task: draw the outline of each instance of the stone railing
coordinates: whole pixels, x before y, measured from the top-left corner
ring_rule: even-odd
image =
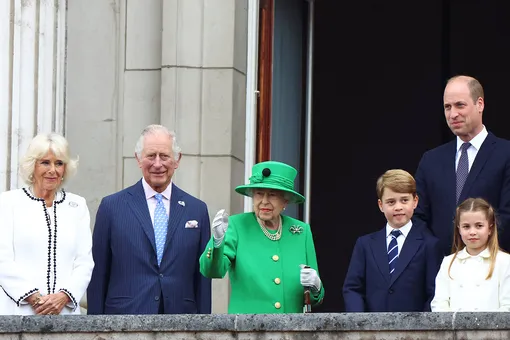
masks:
[[[230,339],[256,340],[283,339],[287,340],[300,339],[347,339],[351,340],[358,339],[439,339],[443,340],[472,339],[510,339],[510,313],[377,313],[355,314],[274,314],[254,315],[228,315],[224,314],[206,315],[162,315],[126,316],[0,316],[0,340],[27,339],[42,339],[71,340],[79,339],[96,340],[124,339],[128,340],[159,339],[212,339],[217,340]]]

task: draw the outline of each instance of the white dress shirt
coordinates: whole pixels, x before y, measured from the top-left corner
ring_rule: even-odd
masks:
[[[454,256],[453,254],[444,258],[439,272],[436,278],[435,296],[431,303],[431,309],[434,312],[449,311],[510,311],[510,254],[500,251],[497,252],[495,267],[492,275],[490,279],[486,279],[490,266],[490,254],[488,249],[486,249],[476,256],[472,256],[464,249],[458,253],[451,267],[449,276],[448,269]]]
[[[399,255],[401,251],[406,238],[410,231],[412,226],[412,222],[410,220],[408,223],[403,226],[399,229],[402,233],[397,239],[398,249],[398,253]],[[386,229],[386,236],[387,250],[388,248],[390,243],[392,239],[391,230],[392,232],[395,228],[391,227],[387,222]]]
[[[152,223],[154,224],[154,215],[157,203],[155,196],[158,192],[157,192],[146,182],[144,178],[142,178],[142,184],[147,202],[148,207],[151,218]],[[163,197],[163,202],[167,216],[169,216],[172,182],[170,182],[166,189],[161,193]]]
[[[482,131],[470,141],[471,145],[467,150],[469,165],[468,171],[469,169],[470,171],[473,164],[477,154],[486,138],[489,135],[484,125]],[[457,169],[461,154],[461,146],[465,143],[457,135],[457,150],[455,162],[455,169]]]

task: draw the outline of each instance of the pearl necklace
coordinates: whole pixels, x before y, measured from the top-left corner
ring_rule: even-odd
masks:
[[[263,225],[262,221],[257,217],[257,220],[262,231],[266,237],[273,241],[277,241],[281,238],[282,230],[282,226],[281,215],[279,218],[279,225],[277,229],[276,233],[273,234],[269,232],[267,228]]]

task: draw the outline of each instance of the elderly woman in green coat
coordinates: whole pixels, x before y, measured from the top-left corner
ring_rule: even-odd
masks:
[[[324,294],[324,289],[318,274],[318,269],[312,233],[309,225],[301,221],[282,214],[288,203],[302,203],[306,199],[294,189],[294,181],[298,171],[292,167],[281,162],[267,161],[253,166],[249,184],[236,187],[236,192],[253,198],[253,212],[229,216],[221,209],[213,220],[212,231],[213,235],[200,259],[200,272],[208,278],[222,278],[229,272],[231,294],[228,313],[297,313],[304,311],[304,290],[310,291],[310,305],[321,304]]]

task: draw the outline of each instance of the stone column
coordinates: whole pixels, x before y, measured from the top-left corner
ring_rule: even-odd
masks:
[[[55,132],[64,133],[65,107],[64,95],[65,91],[66,35],[66,0],[2,0],[0,4],[0,191],[12,189],[22,186],[18,177],[18,161],[25,152],[32,137],[39,132]]]
[[[122,134],[122,115],[123,85],[125,62],[125,34],[126,0],[69,0],[67,10],[67,57],[66,98],[66,136],[70,144],[73,155],[79,156],[79,166],[77,175],[70,181],[66,189],[84,197],[87,201],[91,219],[91,228],[93,228],[98,207],[103,197],[121,189],[123,181],[122,142],[124,138]],[[82,298],[80,306],[87,308],[86,293]]]
[[[126,5],[125,52],[125,68],[123,82],[124,94],[122,116],[123,123],[121,133],[124,137],[122,150],[124,173],[123,187],[130,186],[140,179],[142,175],[134,157],[134,147],[141,132],[148,124],[160,124],[161,62],[162,0],[128,0]]]
[[[226,208],[231,214],[243,212],[243,197],[234,192],[234,187],[242,183],[244,175],[245,115],[246,53],[247,33],[247,0],[163,0],[161,87],[161,123],[175,130],[183,150],[183,156],[180,167],[176,175],[176,181],[186,190],[204,200],[208,205],[211,219],[219,209]],[[229,291],[227,278],[220,280],[213,280],[213,313],[223,313],[227,311]]]

